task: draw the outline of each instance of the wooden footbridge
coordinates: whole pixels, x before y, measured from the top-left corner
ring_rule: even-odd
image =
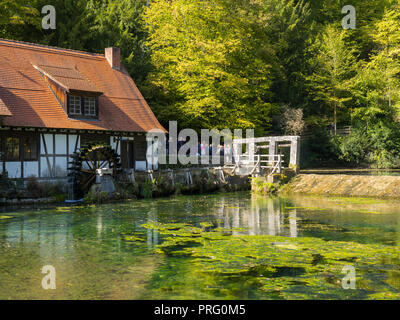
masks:
[[[277,173],[281,173],[283,166],[283,155],[266,155],[260,154],[252,155],[248,155],[240,155],[235,159],[235,163],[230,164],[226,164],[222,167],[225,169],[231,169],[231,174],[244,175],[271,175]]]
[[[226,163],[224,167],[232,167],[232,172],[241,175],[261,175],[265,176],[272,175],[276,173],[280,173],[286,162],[288,167],[297,170],[299,166],[300,146],[300,136],[272,136],[270,137],[265,137],[238,139],[233,139],[233,155],[234,163],[230,165]],[[284,155],[281,153],[283,149],[287,149],[289,157],[288,161],[284,161]],[[240,151],[243,150],[243,145],[246,145],[246,152],[242,155]]]
[[[214,171],[222,182],[225,182],[225,176],[258,176],[271,177],[275,174],[280,174],[285,167],[293,168],[296,172],[298,170],[300,151],[300,136],[274,136],[272,137],[266,137],[239,139],[234,139],[232,143],[233,147],[233,154],[228,157],[224,156],[212,156],[212,160],[207,157],[208,162],[198,161],[195,162],[204,164],[191,167],[161,170],[162,173],[166,174],[174,181],[179,175],[187,184],[191,184],[192,180],[192,175],[199,171],[203,170]],[[153,171],[149,171],[149,177],[153,178]],[[288,156],[287,161],[284,156]]]
[[[238,139],[233,139],[232,143],[233,151],[229,156],[225,155],[214,155],[210,157],[207,156],[207,161],[202,162],[202,156],[197,156],[195,163],[201,163],[201,165],[187,166],[183,168],[167,166],[166,168],[159,168],[142,172],[131,171],[128,173],[129,179],[134,181],[141,176],[145,176],[152,181],[156,173],[164,176],[174,184],[177,180],[189,185],[193,183],[193,176],[204,170],[211,172],[221,181],[225,182],[226,176],[237,177],[258,176],[271,177],[275,174],[280,174],[285,167],[291,168],[297,171],[299,162],[300,148],[300,136],[272,136],[270,137],[265,137]]]

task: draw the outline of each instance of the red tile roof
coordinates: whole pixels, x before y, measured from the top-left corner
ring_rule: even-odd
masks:
[[[12,115],[10,111],[4,103],[0,97],[0,116],[10,116]]]
[[[3,126],[15,126],[49,128],[100,130],[137,132],[147,132],[153,129],[158,128],[165,131],[156,118],[124,67],[118,70],[112,68],[103,54],[97,54],[44,46],[15,41],[0,39],[0,100],[0,115],[8,110],[11,114],[3,120]],[[66,89],[100,92],[104,93],[99,97],[99,120],[78,120],[69,118],[40,74],[44,73]]]
[[[78,70],[70,68],[57,67],[53,66],[45,66],[42,65],[38,66],[34,66],[37,70],[54,81],[56,82],[67,90],[78,90],[92,92],[101,92],[97,88],[88,81],[85,77],[80,74]]]

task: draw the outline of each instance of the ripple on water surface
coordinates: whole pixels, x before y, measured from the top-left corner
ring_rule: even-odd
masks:
[[[133,201],[117,204],[48,208],[0,213],[0,299],[7,299],[195,299],[239,299],[399,298],[400,286],[398,251],[400,210],[399,203],[383,200],[349,198],[303,197],[268,198],[243,193],[177,197],[152,200]],[[44,290],[41,284],[44,276],[41,272],[43,265],[53,265],[56,271],[56,290]],[[357,278],[355,290],[342,290],[342,268],[349,265],[355,267]]]

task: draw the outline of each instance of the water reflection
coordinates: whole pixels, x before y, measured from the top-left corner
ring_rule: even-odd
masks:
[[[142,225],[150,222],[173,223],[187,223],[198,226],[203,222],[211,222],[220,227],[231,228],[236,235],[262,235],[297,237],[304,236],[319,237],[327,240],[354,241],[362,243],[380,243],[393,245],[400,240],[400,222],[399,205],[388,202],[366,206],[353,203],[347,205],[326,200],[306,198],[302,199],[284,199],[253,196],[248,193],[194,196],[88,207],[62,208],[37,211],[2,213],[13,217],[10,219],[0,219],[0,270],[5,271],[0,274],[0,298],[88,298],[129,298],[138,297],[145,288],[146,281],[153,275],[163,257],[153,254],[153,247],[162,241],[162,236],[157,231],[144,229]],[[57,291],[43,293],[41,286],[41,266],[50,264],[57,268]],[[392,286],[399,288],[400,273],[392,272],[390,276]],[[124,239],[128,235],[134,235],[143,240],[129,242]],[[327,210],[304,210],[317,204]],[[121,282],[126,285],[121,289]]]
[[[400,216],[397,203],[394,209],[386,202],[382,204],[364,205],[353,204],[346,206],[341,203],[337,204],[329,199],[325,201],[318,199],[318,203],[325,210],[304,210],[304,208],[313,208],[317,200],[309,198],[301,199],[289,199],[272,198],[246,194],[229,195],[186,197],[174,199],[163,199],[152,201],[140,201],[127,204],[98,206],[90,208],[80,208],[66,209],[66,211],[48,210],[24,213],[9,213],[15,218],[0,220],[0,243],[26,245],[33,244],[40,250],[40,257],[47,257],[49,253],[58,255],[73,254],[76,242],[94,242],[101,246],[107,246],[118,252],[124,249],[123,237],[127,234],[136,234],[144,239],[147,248],[151,249],[163,239],[156,230],[145,230],[142,225],[149,222],[174,223],[187,223],[199,226],[202,221],[212,222],[219,227],[232,228],[234,234],[284,236],[292,237],[305,236],[316,236],[331,240],[392,243],[400,241]]]
[[[149,250],[153,248],[154,248],[154,246],[158,244],[158,231],[156,230],[151,229],[147,229],[147,246]],[[155,209],[153,207],[152,210],[149,212],[147,220],[148,223],[155,222],[155,223],[158,222],[158,215]]]
[[[73,211],[58,214],[46,213],[25,215],[21,214],[0,224],[0,235],[4,242],[12,244],[36,244],[40,249],[40,256],[48,258],[49,252],[59,255],[71,254],[74,249],[74,242],[78,240],[95,241],[99,243],[112,243],[117,251],[121,252],[121,234],[136,232],[145,234],[148,250],[152,248],[161,241],[158,232],[150,229],[146,230],[141,227],[142,223],[159,222],[185,222],[198,224],[203,221],[214,220],[218,226],[234,229],[233,234],[258,235],[262,234],[294,237],[298,236],[297,214],[296,209],[286,210],[280,199],[254,196],[246,198],[228,196],[215,199],[209,203],[210,209],[198,208],[186,198],[183,202],[173,203],[169,206],[152,204],[140,213],[129,214],[131,209],[127,207],[119,211],[114,209],[119,214],[113,214],[109,208],[97,208],[88,214],[80,216]],[[203,215],[199,214],[199,209]]]
[[[253,196],[248,203],[244,203],[238,199],[236,202],[231,200],[227,203],[223,202],[216,215],[219,220],[224,222],[219,225],[220,227],[238,229],[244,228],[246,231],[234,231],[233,234],[237,234],[256,235],[265,234],[274,236],[279,235],[284,236],[297,237],[298,233],[297,228],[297,214],[296,209],[285,211],[281,201],[277,198]]]

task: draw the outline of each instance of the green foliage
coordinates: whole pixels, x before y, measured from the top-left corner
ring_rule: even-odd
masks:
[[[40,25],[41,20],[39,15],[39,11],[34,7],[33,8],[34,1],[18,0],[2,0],[0,3],[0,38],[12,38],[20,40],[24,40],[22,36],[25,32],[26,35],[32,35],[32,32],[38,32]]]
[[[400,15],[398,11],[399,6],[395,9],[386,9],[382,19],[375,22],[375,31],[372,38],[376,47],[369,61],[363,63],[356,79],[354,96],[358,99],[354,113],[354,117],[363,121],[368,125],[377,121],[383,118],[397,120],[399,116],[400,100],[400,82],[399,78],[400,70],[400,53],[399,49],[400,41]]]
[[[146,199],[151,198],[153,197],[153,193],[155,189],[155,181],[154,179],[152,180],[147,180],[142,184],[140,186],[140,193],[142,197]]]
[[[154,197],[167,196],[171,195],[175,192],[175,188],[171,182],[170,180],[163,176],[159,176],[156,180],[155,178],[154,187]]]
[[[277,194],[278,190],[278,185],[273,183],[270,183],[266,182],[265,178],[261,177],[252,177],[251,180],[252,187],[252,191],[254,191],[257,193],[265,194],[269,195],[273,195]]]
[[[96,203],[103,203],[108,202],[111,198],[108,193],[109,192],[103,191],[99,191],[94,188],[90,188],[92,189],[84,196],[84,202],[89,204]]]
[[[26,179],[26,183],[24,197],[29,198],[39,198],[56,197],[57,201],[63,198],[64,196],[63,184],[60,182],[38,181],[37,177],[31,176]]]
[[[319,101],[329,108],[327,109],[333,111],[333,122],[336,129],[337,117],[337,112],[339,108],[344,108],[346,103],[351,100],[351,87],[352,79],[355,75],[356,61],[353,49],[348,47],[344,40],[346,33],[344,30],[338,31],[338,27],[328,25],[310,49],[314,52],[311,64],[314,71],[311,76],[307,77],[310,93],[314,100]]]
[[[251,288],[254,295],[259,299],[325,299],[373,298],[380,292],[385,291],[390,297],[400,297],[397,289],[389,290],[386,283],[372,280],[372,275],[382,277],[380,268],[395,269],[399,257],[395,247],[391,246],[334,241],[327,241],[319,238],[305,237],[294,238],[278,236],[259,235],[255,236],[233,236],[232,231],[210,225],[193,226],[188,224],[173,224],[147,223],[143,227],[158,231],[163,239],[162,243],[156,247],[156,252],[181,259],[179,265],[186,263],[187,270],[180,270],[180,281],[175,282],[173,293],[177,294],[181,290],[180,286],[192,286],[204,294],[212,288],[214,296],[222,296],[234,299],[242,292],[247,292]],[[357,290],[343,290],[341,285],[343,266],[353,265],[357,271]],[[161,291],[170,285],[166,282],[160,281],[159,287]]]
[[[16,185],[8,176],[7,172],[6,172],[0,175],[0,196],[3,197],[12,198],[16,196],[17,192]]]
[[[302,167],[331,166],[336,166],[339,161],[338,155],[339,155],[338,145],[335,138],[328,132],[324,126],[316,126],[311,129],[309,133],[309,137],[305,140],[301,142],[301,154],[300,154]]]
[[[88,16],[85,20],[88,25],[88,46],[93,51],[103,52],[104,48],[112,46],[121,48],[122,57],[122,61],[130,74],[138,83],[142,83],[146,77],[150,69],[149,56],[150,53],[145,42],[147,35],[142,17],[146,2],[146,0],[137,0],[133,1],[129,0],[87,0],[86,12]]]
[[[57,30],[41,30],[41,8],[49,3],[45,0],[1,0],[0,5],[0,37],[27,41],[68,48],[103,53],[105,47],[116,46],[121,48],[123,62],[160,121],[164,124],[176,119],[180,127],[203,128],[255,128],[257,136],[280,132],[280,126],[274,122],[281,112],[280,106],[287,105],[302,111],[307,129],[317,137],[308,140],[303,150],[301,166],[315,165],[364,164],[381,167],[397,166],[397,152],[391,144],[377,137],[373,130],[393,138],[396,145],[396,125],[400,122],[400,0],[355,0],[351,3],[357,11],[357,28],[353,30],[342,30],[342,7],[348,3],[344,0],[335,1],[255,0],[176,0],[153,0],[146,6],[147,0],[54,0],[51,4],[57,9]],[[332,123],[353,126],[358,131],[347,138],[333,137],[323,131]],[[374,141],[361,136],[362,131]]]
[[[369,138],[364,130],[353,130],[349,136],[345,137],[338,137],[337,139],[339,150],[339,158],[350,164],[357,165],[366,164],[370,150],[371,150],[372,144]]]
[[[354,129],[349,136],[337,138],[336,143],[338,147],[338,158],[342,160],[346,163],[354,166],[367,165],[374,166],[378,168],[400,168],[400,131],[398,127],[384,122],[380,122],[367,130],[365,129]]]
[[[145,15],[149,33],[149,45],[151,49],[154,70],[149,77],[149,81],[152,85],[162,89],[171,105],[163,105],[156,109],[162,120],[172,117],[179,120],[181,125],[196,128],[255,128],[261,135],[269,129],[271,116],[275,108],[271,101],[272,94],[270,88],[273,80],[280,72],[281,65],[277,56],[278,49],[286,44],[285,38],[275,43],[276,38],[275,29],[277,25],[294,33],[302,12],[301,5],[295,5],[293,1],[256,1],[251,4],[246,1],[228,1],[224,0],[212,1],[179,0],[172,2],[164,0],[153,1]],[[283,19],[291,17],[287,22]]]
[[[146,33],[141,17],[147,0],[138,0],[134,1],[126,0],[54,0],[50,3],[46,0],[1,0],[0,5],[0,37],[41,43],[48,45],[93,52],[104,53],[104,47],[116,46],[121,48],[123,63],[134,79],[140,83],[144,80],[150,70],[149,57],[149,52],[145,43]],[[40,14],[42,7],[49,4],[53,5],[56,10],[56,30],[41,30],[41,22],[43,15]]]

